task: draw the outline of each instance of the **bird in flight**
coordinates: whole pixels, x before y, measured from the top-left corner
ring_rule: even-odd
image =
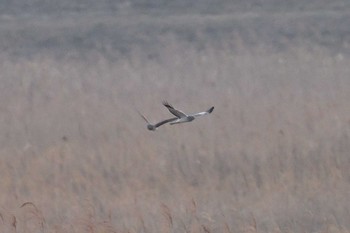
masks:
[[[159,122],[155,124],[151,124],[139,111],[139,115],[146,121],[147,125],[147,129],[151,131],[155,131],[156,129],[162,125],[167,123],[170,122],[174,121],[178,119],[177,117],[170,118]]]
[[[204,112],[195,113],[195,114],[188,115],[181,111],[176,109],[166,101],[163,101],[163,104],[170,112],[171,113],[176,116],[176,119],[171,121],[169,121],[171,125],[176,124],[182,123],[189,122],[193,121],[195,118],[209,114],[213,112],[214,108],[214,106]]]

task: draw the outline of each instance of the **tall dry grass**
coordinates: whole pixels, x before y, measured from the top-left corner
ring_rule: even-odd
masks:
[[[74,50],[59,58],[47,52],[29,58],[0,55],[0,110],[0,178],[0,229],[12,232],[349,232],[350,159],[349,155],[350,115],[350,58],[343,54],[332,54],[316,46],[311,49],[291,46],[285,51],[277,53],[263,47],[252,49],[240,47],[233,52],[231,43],[240,44],[237,40],[218,45],[208,44],[200,49],[167,35],[159,46],[159,57],[150,57],[140,48],[135,48],[129,56],[122,56],[116,60],[110,60],[93,51],[82,58]],[[210,116],[188,124],[161,127],[157,132],[149,132],[135,110],[139,110],[154,122],[170,116],[167,110],[161,106],[161,100],[167,100],[175,106],[188,112],[203,110],[214,104],[216,110]]]

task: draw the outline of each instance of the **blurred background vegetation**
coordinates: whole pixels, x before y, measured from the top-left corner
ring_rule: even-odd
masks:
[[[350,2],[343,0],[279,1],[275,0],[219,1],[109,1],[65,1],[0,1],[0,188],[0,232],[251,232],[350,232],[350,195]],[[155,132],[148,131],[142,118],[137,114],[137,109],[153,122],[170,117],[169,112],[160,104],[164,99],[186,112],[198,112],[215,105],[214,114],[189,124],[163,126]]]

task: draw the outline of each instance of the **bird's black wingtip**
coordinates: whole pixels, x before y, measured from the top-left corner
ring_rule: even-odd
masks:
[[[212,113],[214,109],[214,106],[212,107],[208,110],[208,113]]]
[[[169,108],[173,108],[167,101],[163,101],[162,103],[165,107]]]

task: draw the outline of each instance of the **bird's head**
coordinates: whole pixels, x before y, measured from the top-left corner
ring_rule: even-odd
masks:
[[[155,126],[151,124],[147,124],[147,129],[151,131],[155,131],[156,129],[156,127]]]

